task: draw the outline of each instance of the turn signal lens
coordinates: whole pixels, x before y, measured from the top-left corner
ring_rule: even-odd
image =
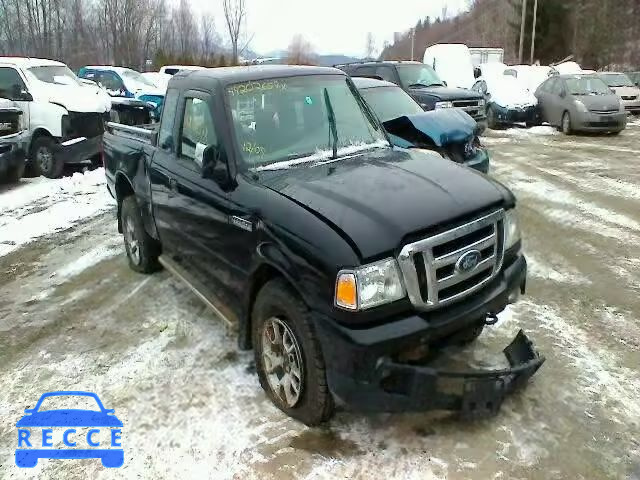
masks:
[[[336,286],[336,294],[335,292],[336,304],[340,307],[353,310],[357,310],[357,294],[356,279],[354,273],[342,273],[338,275]]]

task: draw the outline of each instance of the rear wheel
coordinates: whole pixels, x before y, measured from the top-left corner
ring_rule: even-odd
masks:
[[[290,416],[310,426],[318,424],[330,418],[334,409],[333,399],[327,384],[324,360],[318,339],[315,334],[308,309],[296,293],[282,279],[275,279],[267,283],[259,292],[254,305],[252,315],[252,337],[257,373],[262,387],[274,405]]]
[[[565,111],[562,117],[562,122],[561,126],[562,128],[562,132],[566,135],[571,135],[573,131],[572,128],[571,118],[569,112]]]
[[[134,196],[132,195],[125,198],[122,203],[121,212],[121,220],[126,251],[130,268],[141,273],[151,273],[159,269],[158,257],[160,248],[156,240],[149,236],[144,227],[140,211]]]
[[[42,175],[49,178],[59,178],[62,174],[64,163],[60,156],[55,154],[56,141],[52,138],[47,136],[39,136],[32,142],[30,159],[34,174],[37,176]]]

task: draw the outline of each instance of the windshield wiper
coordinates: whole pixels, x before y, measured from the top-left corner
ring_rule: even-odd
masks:
[[[327,111],[330,130],[333,139],[332,150],[332,159],[337,159],[337,152],[338,138],[337,129],[334,111],[330,100],[327,88],[324,88],[324,98],[325,104]]]

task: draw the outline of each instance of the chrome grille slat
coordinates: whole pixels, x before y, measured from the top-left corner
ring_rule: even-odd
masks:
[[[442,233],[406,245],[401,249],[398,260],[410,301],[417,309],[429,310],[460,299],[472,293],[495,277],[501,268],[504,254],[504,210],[500,209],[494,212]],[[454,266],[463,255],[473,250],[481,252],[482,256],[477,265],[468,271],[459,271]],[[426,278],[422,283],[418,275],[415,262],[418,255],[422,257],[424,263]],[[478,238],[485,231],[492,231],[489,235]],[[447,276],[438,280],[438,274]],[[434,257],[434,249],[440,254]],[[478,282],[474,284],[474,277],[478,277]]]
[[[487,237],[462,248],[456,250],[448,254],[437,257],[435,257],[433,264],[435,268],[437,268],[455,263],[461,254],[471,249],[475,249],[482,250],[496,243],[495,231],[494,233]]]

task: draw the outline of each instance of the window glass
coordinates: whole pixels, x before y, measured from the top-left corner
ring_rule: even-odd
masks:
[[[193,160],[200,165],[202,165],[202,156],[205,148],[210,145],[218,145],[213,122],[208,104],[203,100],[196,98],[186,98],[180,138],[180,156]]]
[[[599,77],[593,76],[576,76],[578,77],[567,78],[566,81],[568,92],[573,95],[608,95],[612,93],[608,86]]]
[[[376,71],[376,75],[380,77],[384,80],[393,83],[397,83],[396,76],[394,71],[392,67],[386,66],[379,66]]]
[[[26,88],[22,79],[14,68],[6,67],[0,67],[0,97],[6,98],[11,100],[15,100],[14,95],[17,85],[19,89],[24,89]]]
[[[630,78],[626,74],[622,73],[607,73],[600,76],[609,87],[633,87],[634,85]]]
[[[504,75],[516,77],[517,79],[517,71],[513,69],[508,69],[504,71]]]
[[[81,85],[76,76],[66,65],[48,65],[46,66],[42,66],[32,67],[26,70],[39,80],[46,83],[55,84],[79,86]]]
[[[98,72],[97,76],[98,80],[102,87],[106,89],[110,94],[119,94],[124,90],[124,86],[122,80],[115,74],[112,72],[104,71],[102,72]]]
[[[349,152],[388,146],[382,130],[376,120],[370,116],[354,94],[344,75],[310,75],[297,77],[270,79],[233,84],[227,87],[227,96],[231,109],[234,128],[242,158],[251,169],[278,162],[284,162],[309,158],[309,166],[315,158],[323,158],[332,153],[334,141],[334,126],[337,136],[338,157],[347,148]]]
[[[555,79],[550,88],[551,88],[551,93],[555,95],[560,95],[562,92],[564,88],[563,81],[558,79]]]
[[[168,89],[164,102],[162,116],[158,136],[158,145],[165,150],[173,150],[174,147],[173,142],[173,129],[176,109],[178,102],[178,91],[175,89]]]
[[[384,122],[406,115],[418,114],[423,112],[422,108],[406,93],[399,87],[381,87],[362,89],[360,92],[370,106],[381,121]]]
[[[405,87],[418,86],[438,86],[443,85],[442,81],[433,68],[423,64],[404,64],[397,67],[399,76],[402,83]]]
[[[375,67],[373,66],[363,66],[356,68],[354,73],[353,76],[374,76],[375,74]]]

